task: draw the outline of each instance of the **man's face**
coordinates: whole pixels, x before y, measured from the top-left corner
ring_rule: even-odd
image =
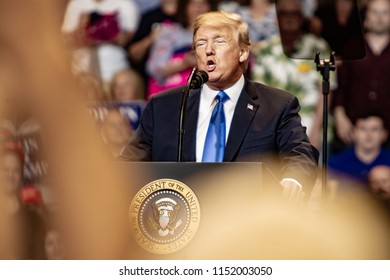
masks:
[[[187,5],[186,10],[187,8],[186,12],[190,23],[194,22],[197,17],[198,16],[209,11],[210,11],[210,6],[209,1],[203,0],[190,0]]]
[[[375,195],[379,198],[385,200],[390,200],[390,171],[389,167],[382,166],[378,166],[373,168],[370,172],[369,178],[369,182],[370,188]]]
[[[304,22],[303,13],[301,8],[298,3],[298,2],[293,1],[289,2],[290,1],[285,1],[280,4],[277,9],[278,19],[280,30],[283,33],[300,32],[302,28],[302,26]]]
[[[367,10],[365,22],[365,26],[369,32],[380,34],[388,34],[390,31],[390,2],[386,0],[373,0],[369,5]]]
[[[0,183],[3,190],[8,193],[12,193],[16,191],[20,186],[22,182],[22,165],[17,155],[10,152],[6,152],[0,155],[1,156],[0,169]]]
[[[373,116],[366,119],[361,119],[357,120],[354,130],[354,141],[356,145],[363,149],[367,150],[378,149],[386,139],[387,133],[383,126],[383,121],[378,117]]]
[[[113,88],[114,96],[117,101],[128,101],[136,99],[136,83],[132,77],[129,74],[125,73],[121,73],[115,77]]]
[[[201,26],[198,30],[195,36],[194,41],[198,69],[206,71],[209,76],[208,85],[215,90],[225,89],[231,86],[239,79],[243,72],[242,64],[245,62],[249,54],[249,49],[245,50],[238,45],[238,31],[234,31],[227,27],[218,28],[206,26]]]

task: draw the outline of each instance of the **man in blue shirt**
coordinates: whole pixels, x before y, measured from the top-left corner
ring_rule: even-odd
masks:
[[[353,128],[353,145],[347,148],[339,153],[329,157],[329,170],[331,175],[336,177],[336,179],[345,179],[354,181],[366,185],[368,173],[374,166],[381,165],[386,165],[390,166],[390,151],[382,146],[388,138],[388,131],[384,124],[382,116],[376,113],[366,113],[357,118]]]

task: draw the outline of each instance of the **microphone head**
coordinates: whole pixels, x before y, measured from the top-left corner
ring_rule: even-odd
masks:
[[[208,78],[208,74],[205,71],[201,70],[197,70],[194,75],[190,85],[191,90],[192,89],[197,89],[201,87],[201,85],[207,82],[209,77]]]

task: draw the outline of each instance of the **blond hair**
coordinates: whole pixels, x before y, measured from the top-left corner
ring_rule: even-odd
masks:
[[[238,43],[240,47],[245,48],[251,48],[251,43],[249,37],[249,28],[247,24],[242,19],[240,15],[234,13],[230,13],[221,11],[211,11],[198,16],[194,24],[193,40],[195,38],[196,34],[200,26],[209,26],[213,27],[218,28],[230,27],[233,31],[238,31]]]
[[[131,68],[127,68],[127,69],[120,70],[116,72],[113,76],[111,80],[110,87],[110,94],[111,94],[110,98],[114,100],[116,99],[115,94],[115,89],[114,89],[116,85],[118,77],[122,75],[126,75],[132,82],[134,87],[135,93],[135,99],[144,99],[145,97],[145,89],[143,81],[141,76],[135,70]]]

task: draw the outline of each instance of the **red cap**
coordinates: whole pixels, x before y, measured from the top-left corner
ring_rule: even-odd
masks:
[[[25,204],[31,204],[38,205],[42,203],[42,196],[40,190],[36,187],[33,185],[29,184],[22,187],[19,192],[19,197],[22,203]]]

